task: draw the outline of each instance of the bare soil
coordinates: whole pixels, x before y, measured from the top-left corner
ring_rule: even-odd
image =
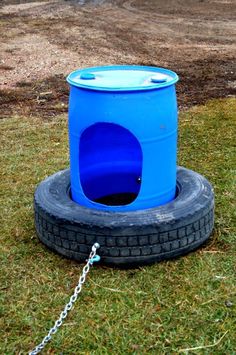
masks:
[[[235,0],[225,0],[123,0],[111,1],[93,0],[64,1],[66,0],[32,1],[2,0],[0,10],[1,49],[0,54],[0,91],[1,117],[6,117],[13,114],[37,116],[48,118],[67,110],[69,88],[64,79],[71,71],[82,67],[111,64],[139,64],[166,67],[179,73],[180,81],[177,87],[179,105],[180,109],[204,102],[211,98],[225,97],[234,95],[236,91],[236,75],[235,71],[236,53],[236,33]]]

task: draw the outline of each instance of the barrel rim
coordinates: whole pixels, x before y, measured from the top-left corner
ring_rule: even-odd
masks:
[[[112,65],[110,66],[102,66],[90,67],[83,69],[79,69],[72,72],[68,75],[66,79],[68,83],[72,86],[94,91],[124,92],[131,91],[139,91],[156,90],[171,86],[175,84],[179,79],[178,75],[174,72],[168,69],[163,68],[159,67],[150,66],[134,65]],[[157,73],[166,74],[172,77],[172,80],[166,82],[160,83],[149,83],[151,84],[146,86],[138,85],[140,86],[124,87],[103,87],[91,85],[89,84],[90,80],[85,80],[84,84],[74,81],[74,77],[82,73],[88,73],[91,71],[98,71],[121,70],[143,70],[143,69]]]

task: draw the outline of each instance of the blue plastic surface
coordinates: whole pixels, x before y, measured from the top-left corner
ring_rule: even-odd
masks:
[[[71,193],[74,201],[86,207],[111,211],[126,211],[150,208],[169,202],[175,197],[176,185],[177,131],[177,107],[175,85],[178,79],[177,74],[165,69],[152,67],[128,66],[110,66],[108,67],[89,68],[71,73],[67,79],[70,84],[69,117],[70,162],[71,174]],[[124,205],[113,206],[95,202],[105,196],[125,193],[134,195],[133,201]]]
[[[71,85],[92,90],[119,91],[131,91],[144,90],[157,89],[157,87],[166,87],[175,84],[178,80],[177,74],[169,70],[161,68],[138,66],[107,66],[105,67],[97,67],[74,71],[67,78],[67,80]],[[94,80],[87,80],[92,79]]]

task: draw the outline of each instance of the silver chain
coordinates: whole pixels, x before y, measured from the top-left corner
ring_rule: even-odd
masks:
[[[82,273],[82,275],[81,275],[78,283],[74,290],[74,294],[70,297],[70,301],[66,305],[61,313],[59,317],[56,321],[54,325],[49,331],[40,344],[33,349],[33,350],[29,352],[29,355],[36,355],[42,351],[43,349],[51,339],[53,334],[55,334],[66,318],[68,314],[68,313],[72,308],[78,297],[78,296],[82,289],[82,287],[86,279],[87,275],[90,270],[90,268],[93,264],[93,262],[98,261],[100,260],[100,256],[96,255],[97,249],[101,246],[97,243],[95,243],[92,247],[92,249],[86,264],[83,268]]]

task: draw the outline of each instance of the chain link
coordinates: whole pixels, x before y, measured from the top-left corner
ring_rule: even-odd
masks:
[[[84,283],[86,280],[87,275],[90,270],[90,268],[93,264],[93,262],[98,261],[100,260],[100,256],[96,255],[97,249],[101,246],[97,243],[95,243],[92,247],[89,257],[85,266],[83,267],[82,274],[77,285],[74,290],[74,294],[70,297],[70,300],[66,305],[61,313],[59,317],[56,321],[54,325],[49,331],[40,344],[34,348],[30,353],[29,351],[29,355],[36,355],[42,351],[43,349],[51,339],[53,334],[55,334],[66,318],[68,314],[68,312],[72,309],[74,304],[76,301]]]

